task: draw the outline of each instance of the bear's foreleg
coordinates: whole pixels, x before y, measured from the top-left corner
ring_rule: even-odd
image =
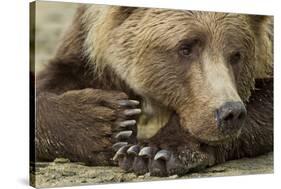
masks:
[[[101,90],[88,88],[80,90],[71,90],[59,95],[47,92],[40,92],[36,99],[36,132],[35,137],[36,159],[48,161],[60,157],[68,158],[72,161],[81,161],[93,165],[108,165],[114,163],[111,161],[112,155],[112,144],[116,142],[125,140],[134,144],[135,126],[135,116],[141,112],[137,107],[139,101],[129,100],[126,94],[121,92]]]

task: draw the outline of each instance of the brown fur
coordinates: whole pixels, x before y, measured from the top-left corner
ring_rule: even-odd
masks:
[[[126,82],[127,86],[140,96],[145,105],[142,109],[144,113],[140,120],[154,117],[158,120],[163,120],[162,113],[157,110],[159,105],[167,107],[165,111],[174,110],[181,115],[182,123],[193,134],[205,141],[221,140],[226,137],[220,135],[213,120],[213,111],[226,101],[230,100],[247,102],[254,84],[254,78],[267,77],[271,74],[272,63],[270,58],[261,60],[258,51],[262,49],[259,44],[264,43],[263,51],[270,56],[271,52],[271,46],[265,23],[271,22],[270,16],[260,20],[253,16],[233,14],[179,11],[160,9],[132,9],[129,16],[126,8],[126,16],[122,17],[115,16],[124,10],[118,7],[96,6],[89,8],[85,13],[90,27],[86,42],[86,48],[91,62],[95,64],[100,75],[105,74],[104,67],[114,70],[117,76]],[[194,56],[187,62],[185,58],[177,56],[177,50],[181,44],[196,38],[200,42]],[[243,54],[243,63],[231,68],[227,62],[227,58],[234,50],[240,50]],[[152,121],[145,125],[139,125],[140,132],[144,127],[159,128],[165,124],[157,125],[163,121]],[[234,74],[228,71],[234,69]],[[115,22],[120,23],[117,28]],[[223,83],[223,87],[216,88]],[[259,37],[254,36],[259,32]]]
[[[127,95],[122,92],[110,91],[116,89],[106,80],[110,80],[111,76],[110,72],[102,78],[92,77],[92,70],[87,63],[87,59],[84,57],[83,46],[85,38],[86,29],[80,19],[85,7],[82,7],[78,10],[72,26],[63,39],[55,57],[48,65],[45,70],[37,76],[36,85],[36,108],[37,112],[36,121],[36,138],[35,142],[36,150],[36,159],[41,160],[52,160],[57,157],[66,157],[73,161],[83,161],[92,164],[107,164],[112,163],[110,159],[112,155],[112,151],[110,147],[114,141],[111,137],[113,130],[113,123],[122,116],[120,114],[121,108],[116,105],[116,101],[120,99],[127,99]],[[103,90],[93,90],[92,87],[105,89]],[[97,81],[101,78],[102,82]]]
[[[156,146],[164,149],[168,149],[174,152],[179,153],[190,151],[187,153],[183,153],[181,160],[185,163],[183,159],[193,154],[189,152],[200,153],[205,154],[205,159],[201,159],[197,157],[197,159],[189,157],[191,159],[196,163],[201,163],[201,166],[209,166],[227,161],[228,160],[236,159],[244,157],[253,157],[273,150],[273,81],[272,77],[267,79],[260,79],[256,80],[256,90],[252,91],[252,95],[247,104],[247,108],[248,114],[245,125],[242,130],[240,136],[220,144],[214,145],[207,145],[201,143],[189,133],[184,131],[180,126],[179,119],[175,114],[168,124],[163,127],[157,134],[146,142],[152,146]]]
[[[179,114],[180,124],[176,125],[181,131],[182,143],[190,143],[190,137],[195,141],[199,141],[209,145],[219,144],[234,137],[237,133],[227,136],[220,134],[216,127],[213,118],[213,111],[227,100],[239,100],[248,103],[249,120],[245,125],[250,127],[241,133],[249,137],[230,145],[221,147],[215,155],[218,162],[229,159],[251,155],[256,155],[272,149],[272,128],[265,131],[259,126],[271,120],[273,112],[269,111],[262,120],[254,120],[255,116],[260,116],[261,109],[251,108],[258,101],[259,95],[251,97],[251,92],[254,88],[255,79],[271,77],[272,73],[272,46],[271,35],[269,27],[272,22],[270,17],[259,17],[234,14],[180,11],[161,9],[131,8],[98,5],[100,6],[83,6],[79,9],[71,27],[65,35],[55,57],[44,71],[37,76],[36,84],[37,90],[36,145],[37,159],[51,160],[59,156],[67,157],[74,161],[85,161],[94,164],[109,164],[112,153],[110,147],[115,141],[110,137],[114,129],[114,122],[119,119],[121,108],[115,104],[120,99],[137,99],[141,101],[143,113],[139,119],[138,132],[143,134],[137,136],[144,140],[152,138],[150,143],[164,145],[169,141],[178,142],[167,134],[161,134],[161,138],[166,140],[162,142],[153,138],[163,132],[157,132],[168,123],[170,115]],[[188,43],[194,39],[199,41],[195,47],[192,56],[186,59],[176,53],[182,44]],[[240,50],[243,54],[243,63],[235,66],[229,66],[227,57],[236,50]],[[242,142],[246,150],[238,148]],[[238,155],[233,155],[232,150],[236,150]],[[268,122],[268,128],[272,127],[272,122]],[[259,56],[266,53],[266,57]],[[266,102],[272,106],[272,102]],[[175,126],[174,132],[178,132]],[[152,133],[146,132],[152,129]]]

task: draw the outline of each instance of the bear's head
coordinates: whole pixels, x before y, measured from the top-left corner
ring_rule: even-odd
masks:
[[[254,78],[267,77],[271,74],[272,66],[272,51],[270,35],[270,25],[272,17],[195,11],[184,11],[160,9],[137,8],[104,6],[90,7],[85,17],[93,23],[86,40],[86,46],[90,57],[96,62],[98,68],[109,67],[138,95],[143,98],[144,114],[153,116],[162,115],[166,116],[175,112],[179,117],[181,127],[201,141],[211,144],[219,142],[238,135],[247,114],[245,104],[248,99],[254,86]],[[155,126],[158,130],[164,123],[155,121],[161,126]],[[91,14],[96,16],[91,18]]]

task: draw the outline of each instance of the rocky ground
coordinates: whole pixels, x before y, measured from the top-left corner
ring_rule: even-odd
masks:
[[[167,178],[150,177],[149,175],[139,176],[129,173],[125,173],[117,167],[90,167],[77,163],[71,163],[63,159],[58,159],[54,162],[50,163],[46,163],[42,162],[38,163],[35,172],[33,172],[31,179],[36,182],[37,187],[58,186],[74,185],[103,183],[122,182],[144,181],[151,180],[183,178],[192,178],[216,176],[226,176],[252,174],[273,173],[273,154],[270,153],[266,155],[251,159],[244,159],[232,161],[219,165],[213,167],[197,173],[192,173],[182,177],[174,176]],[[42,1],[37,3],[36,20],[36,38],[35,36],[36,51],[35,58],[36,72],[40,71],[53,55],[57,46],[58,41],[66,27],[70,24],[77,5],[77,4],[66,3],[44,2]],[[34,175],[36,175],[36,180],[34,176]]]
[[[36,168],[35,173],[32,177],[33,181],[35,181],[36,187],[55,187],[59,186],[82,185],[123,182],[149,181],[154,180],[182,179],[191,178],[213,177],[228,176],[246,175],[253,174],[268,174],[273,173],[273,152],[265,155],[254,158],[246,158],[238,160],[231,161],[206,169],[200,172],[192,173],[186,175],[181,177],[175,175],[168,177],[162,178],[149,176],[149,174],[142,176],[137,176],[132,173],[124,173],[120,168],[116,167],[91,167],[83,165],[83,163],[71,163],[66,159],[57,159],[51,163],[41,162],[36,164]],[[36,175],[36,178],[33,176]]]

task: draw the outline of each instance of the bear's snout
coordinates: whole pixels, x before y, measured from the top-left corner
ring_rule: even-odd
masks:
[[[215,117],[219,130],[226,134],[230,134],[230,132],[236,131],[240,129],[243,125],[246,117],[247,112],[245,107],[243,103],[241,102],[237,102],[231,101],[233,102],[227,102],[225,103],[215,111]]]

